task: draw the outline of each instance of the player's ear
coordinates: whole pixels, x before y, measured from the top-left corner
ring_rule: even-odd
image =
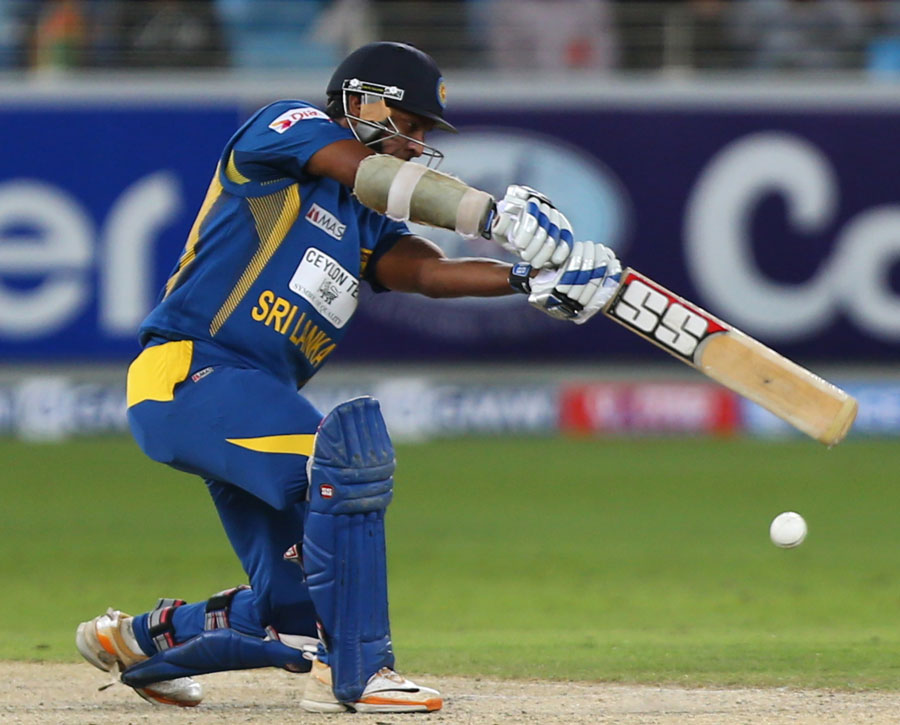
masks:
[[[359,94],[355,93],[349,93],[347,99],[348,111],[350,115],[359,117],[361,108],[361,98]]]

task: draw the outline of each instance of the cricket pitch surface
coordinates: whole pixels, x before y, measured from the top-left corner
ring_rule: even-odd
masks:
[[[432,714],[374,715],[323,715],[306,713],[298,707],[305,676],[272,669],[213,674],[202,677],[206,692],[204,703],[194,709],[149,705],[122,684],[98,691],[105,682],[103,673],[86,664],[0,662],[0,722],[21,725],[93,725],[122,724],[145,725],[177,723],[211,725],[347,722],[376,725],[403,723],[490,725],[499,723],[588,725],[601,723],[671,725],[684,723],[710,725],[789,723],[808,724],[896,723],[900,706],[900,692],[836,692],[823,690],[771,689],[720,689],[529,681],[503,681],[487,678],[439,677],[410,673],[413,679],[442,690],[445,709]]]

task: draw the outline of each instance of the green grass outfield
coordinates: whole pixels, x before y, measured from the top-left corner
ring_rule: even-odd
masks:
[[[401,669],[429,673],[700,685],[770,685],[900,689],[900,442],[851,440],[832,450],[804,440],[786,443],[697,439],[586,440],[489,438],[447,441],[399,447],[395,499],[388,515],[389,566],[395,647]],[[104,438],[53,445],[0,441],[3,470],[0,480],[0,659],[77,660],[72,638],[76,624],[111,605],[133,612],[148,609],[160,595],[200,599],[243,580],[200,481],[146,460],[128,438]],[[792,509],[804,514],[811,530],[804,546],[780,551],[768,541],[768,524],[776,513]]]

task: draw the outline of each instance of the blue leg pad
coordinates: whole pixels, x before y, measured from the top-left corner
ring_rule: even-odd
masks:
[[[310,469],[310,504],[305,526],[302,559],[310,594],[323,630],[335,696],[345,703],[359,699],[369,678],[383,667],[394,667],[389,625],[384,523],[384,512],[391,500],[395,462],[393,449],[377,400],[364,396],[339,405],[320,423]]]
[[[148,659],[131,667],[122,674],[121,678],[124,683],[133,687],[143,687],[155,682],[228,670],[247,669],[266,667],[280,667],[296,672],[310,671],[311,661],[304,658],[301,651],[274,640],[264,640],[229,629],[205,631],[183,644],[157,653]]]

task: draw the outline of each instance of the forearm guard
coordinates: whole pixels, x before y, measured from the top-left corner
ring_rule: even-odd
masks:
[[[488,193],[470,187],[455,177],[389,155],[377,154],[363,159],[357,170],[353,191],[362,204],[395,220],[413,222],[455,231],[462,235],[472,237],[486,234],[495,208],[493,197]]]

